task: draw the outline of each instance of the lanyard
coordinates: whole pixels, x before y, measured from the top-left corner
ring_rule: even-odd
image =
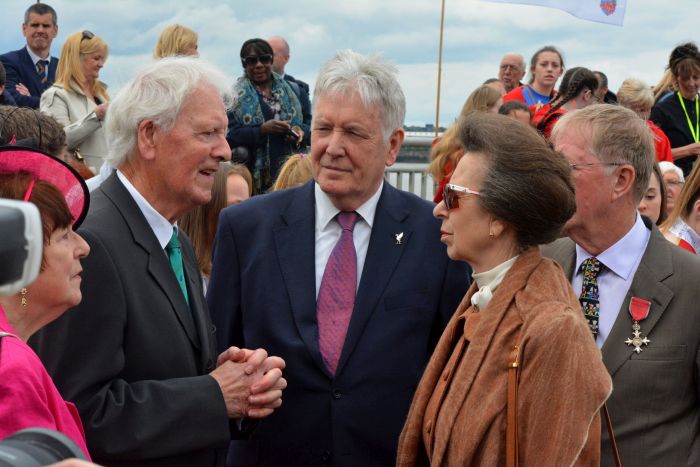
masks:
[[[677,93],[682,108],[685,114],[691,134],[695,143],[699,142],[700,136],[700,107],[699,100],[697,96],[695,98],[695,106],[696,124],[694,129],[688,114],[685,106],[683,97],[682,97],[680,92]]]

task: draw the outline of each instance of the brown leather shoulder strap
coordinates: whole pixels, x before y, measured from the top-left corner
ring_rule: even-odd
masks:
[[[604,403],[602,410],[604,417],[606,421],[607,430],[609,435],[610,440],[616,467],[622,467],[621,461],[616,441],[614,434],[611,420],[607,405],[607,403]]]
[[[518,380],[520,369],[520,351],[519,346],[514,346],[509,357],[508,370],[507,397],[507,416],[506,439],[506,467],[518,467],[518,434],[517,409],[518,411],[517,398]]]

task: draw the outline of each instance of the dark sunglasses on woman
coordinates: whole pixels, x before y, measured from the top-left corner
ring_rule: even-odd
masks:
[[[270,65],[273,61],[273,55],[269,54],[264,54],[259,56],[255,55],[250,55],[242,58],[242,62],[244,66],[254,66],[259,62],[264,65]]]

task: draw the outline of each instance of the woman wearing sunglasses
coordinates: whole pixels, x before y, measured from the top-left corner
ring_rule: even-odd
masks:
[[[103,40],[90,31],[86,30],[69,35],[62,48],[55,84],[41,95],[40,110],[54,117],[64,128],[66,134],[68,153],[83,161],[95,174],[99,171],[108,152],[106,139],[102,126],[107,110],[109,98],[105,84],[97,79],[108,55],[108,46]]]
[[[452,465],[505,466],[508,451],[526,466],[599,465],[600,448],[600,409],[613,387],[576,297],[559,265],[541,256],[538,245],[555,240],[575,209],[574,190],[570,180],[570,169],[565,159],[553,151],[533,129],[505,116],[481,113],[461,117],[456,131],[465,151],[444,191],[444,200],[434,208],[434,215],[442,220],[441,238],[451,259],[464,261],[472,265],[474,282],[442,335],[416,392],[400,441],[397,466]],[[507,429],[511,430],[517,443],[507,442]],[[517,396],[508,396],[508,392],[517,390]]]
[[[281,166],[289,155],[296,153],[305,133],[309,131],[308,125],[302,124],[302,114],[300,102],[291,88],[284,79],[272,71],[273,51],[269,43],[262,39],[256,38],[247,41],[243,44],[240,54],[241,61],[245,74],[236,81],[235,88],[237,99],[232,110],[229,114],[229,128],[227,139],[235,155],[234,159],[240,159],[241,147],[246,149],[242,152],[247,155],[245,162],[253,175],[255,193],[262,193],[271,187]]]

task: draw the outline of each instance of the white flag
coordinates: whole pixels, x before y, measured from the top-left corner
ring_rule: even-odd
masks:
[[[501,3],[511,3],[535,5],[549,7],[563,10],[579,18],[586,20],[622,26],[624,18],[626,6],[626,0],[485,0],[485,1]]]

